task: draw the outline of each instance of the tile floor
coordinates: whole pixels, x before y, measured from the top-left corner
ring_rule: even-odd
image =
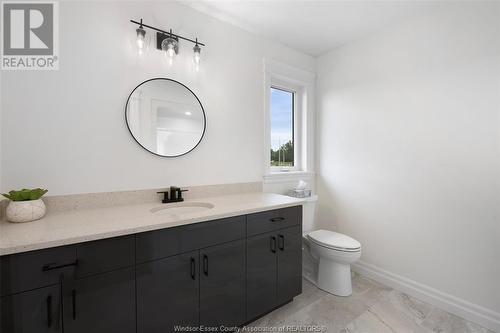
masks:
[[[397,291],[355,273],[353,279],[353,295],[349,297],[337,297],[322,291],[306,280],[303,281],[303,293],[292,302],[272,312],[247,326],[250,332],[280,332],[288,332],[292,331],[298,332],[381,333],[433,332],[448,333],[494,333],[487,329]]]

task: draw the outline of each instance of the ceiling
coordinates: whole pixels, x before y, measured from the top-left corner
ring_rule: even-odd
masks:
[[[331,0],[304,0],[300,1],[294,0],[239,0],[184,0],[182,2],[195,9],[255,33],[263,35],[304,53],[314,56],[319,56],[343,44],[361,37],[376,29],[380,29],[431,7],[436,2],[430,1],[374,1],[347,0],[343,1]]]

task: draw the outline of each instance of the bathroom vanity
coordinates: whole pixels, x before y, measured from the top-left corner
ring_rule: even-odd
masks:
[[[302,206],[290,201],[277,209],[253,208],[251,213],[209,220],[154,225],[153,230],[140,232],[127,231],[122,236],[79,242],[75,238],[66,245],[40,249],[0,256],[1,333],[36,332],[94,332],[147,333],[176,331],[175,327],[234,327],[243,325],[290,301],[301,292],[301,268]]]

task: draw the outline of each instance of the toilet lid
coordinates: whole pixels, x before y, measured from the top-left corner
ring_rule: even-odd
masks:
[[[361,249],[361,244],[356,240],[350,237],[343,234],[331,231],[325,230],[317,230],[308,234],[309,239],[314,242],[321,246],[322,246],[334,249],[349,251],[355,251]]]

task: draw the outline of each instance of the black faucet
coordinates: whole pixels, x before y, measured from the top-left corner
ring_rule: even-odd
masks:
[[[169,190],[170,191],[161,191],[156,193],[160,194],[164,194],[163,198],[162,203],[166,203],[181,202],[185,200],[182,196],[182,192],[185,192],[189,190],[183,190],[179,187],[171,186]]]

